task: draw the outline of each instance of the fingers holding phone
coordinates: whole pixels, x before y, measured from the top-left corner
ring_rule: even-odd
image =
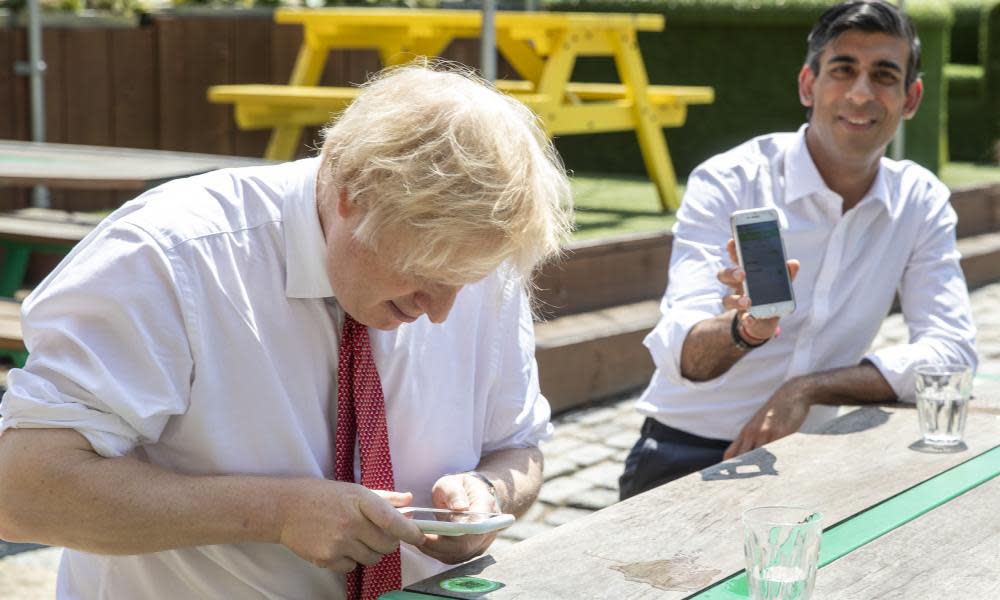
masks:
[[[483,513],[485,519],[458,519],[452,525],[450,535],[427,533],[427,542],[420,547],[420,551],[447,564],[457,564],[481,554],[491,545],[497,534],[496,529],[510,525],[513,521],[513,515],[497,515],[496,501],[484,483],[475,477],[465,473],[444,476],[436,482],[432,492],[433,501],[436,508],[454,511],[459,514]],[[463,531],[469,531],[463,535],[453,535]]]
[[[416,545],[423,544],[425,537],[418,527],[400,514],[396,507],[408,504],[412,498],[409,493],[374,492],[354,483],[309,479],[290,479],[282,483],[281,511],[279,524],[278,541],[312,564],[341,573],[351,571],[359,564],[374,564],[385,554],[393,552],[401,540]]]

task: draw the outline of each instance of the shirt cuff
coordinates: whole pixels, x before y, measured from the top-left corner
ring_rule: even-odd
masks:
[[[913,403],[915,402],[915,384],[912,370],[928,361],[914,359],[912,348],[908,345],[900,345],[883,348],[866,354],[862,359],[874,365],[889,384],[895,393],[899,401]]]
[[[73,398],[61,393],[48,383],[26,387],[16,383],[18,372],[24,377],[25,373],[19,370],[13,370],[8,381],[11,385],[3,397],[0,421],[0,434],[10,428],[33,428],[74,429],[86,438],[96,452],[103,457],[121,457],[131,452],[138,442],[138,433],[125,421],[117,415],[104,412],[77,402]]]
[[[699,322],[716,317],[719,313],[706,310],[686,308],[684,309],[670,308],[657,325],[644,339],[644,344],[649,350],[655,364],[661,375],[671,383],[693,389],[715,387],[718,383],[718,379],[702,382],[695,382],[684,377],[681,371],[681,355],[684,342],[691,329]]]

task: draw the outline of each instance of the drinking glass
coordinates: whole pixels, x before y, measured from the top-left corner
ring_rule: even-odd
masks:
[[[820,544],[822,518],[819,513],[798,507],[773,506],[753,508],[743,512],[745,558],[749,591],[751,600],[809,600],[814,588]]]
[[[965,427],[968,403],[972,388],[972,369],[965,365],[917,366],[916,373],[916,396],[920,429],[924,442],[932,446],[953,446],[961,443]]]

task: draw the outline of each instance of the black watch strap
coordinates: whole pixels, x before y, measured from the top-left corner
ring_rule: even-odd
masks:
[[[480,480],[487,485],[489,490],[495,501],[498,512],[503,512],[501,502],[495,486],[491,480],[479,471],[469,471],[465,473]]]
[[[748,351],[761,346],[765,344],[768,340],[756,344],[752,344],[748,342],[741,336],[739,331],[740,323],[740,313],[736,312],[732,320],[730,331],[733,342],[739,348],[744,351]]]

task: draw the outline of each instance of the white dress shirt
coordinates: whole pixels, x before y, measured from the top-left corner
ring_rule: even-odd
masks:
[[[130,452],[177,473],[331,477],[334,462],[335,400],[339,330],[329,310],[332,293],[325,270],[325,247],[314,198],[318,158],[280,165],[219,171],[162,185],[117,210],[69,255],[24,303],[23,328],[30,357],[24,369],[10,371],[0,428],[63,427],[80,431],[103,457],[118,457]],[[445,324],[434,325],[425,316],[392,332],[369,331],[384,392],[396,486],[398,491],[412,491],[416,506],[432,506],[431,487],[441,475],[473,469],[483,455],[499,449],[532,446],[550,434],[549,407],[538,387],[531,316],[523,290],[514,279],[497,273],[461,291]],[[59,573],[58,596],[63,599],[218,598],[342,598],[344,577],[309,564],[281,545],[249,543],[188,548],[134,556],[105,556],[66,550]],[[404,545],[403,580],[407,584],[444,569],[444,565]]]
[[[668,288],[661,305],[663,317],[645,340],[658,370],[636,406],[640,412],[674,428],[709,438],[732,440],[755,413],[785,381],[800,375],[858,364],[864,357],[876,366],[900,399],[912,400],[914,393],[913,368],[926,363],[962,363],[975,367],[974,330],[966,286],[955,244],[956,214],[949,204],[949,190],[927,170],[911,162],[883,159],[872,188],[856,206],[844,213],[841,197],[826,186],[807,150],[804,125],[798,132],[762,136],[707,161],[691,174],[675,227]],[[781,335],[747,354],[723,375],[707,382],[693,382],[680,375],[680,356],[685,337],[696,323],[723,313],[721,298],[730,291],[717,280],[718,270],[732,265],[724,248],[731,235],[729,216],[735,210],[770,206],[778,211],[788,256],[802,262],[793,286],[797,307],[791,315],[781,318]],[[909,343],[866,353],[898,291],[910,336]],[[804,428],[810,430],[835,415],[837,407],[815,406]]]

